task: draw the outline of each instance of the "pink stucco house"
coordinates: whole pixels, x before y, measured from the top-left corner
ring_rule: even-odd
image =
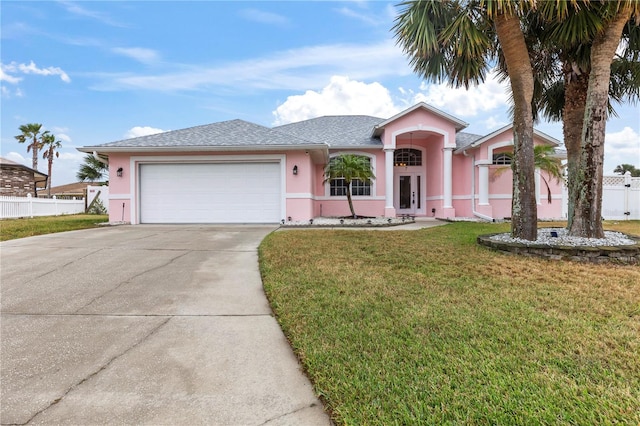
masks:
[[[110,222],[143,223],[277,223],[283,220],[304,221],[320,216],[348,216],[349,211],[343,186],[340,181],[323,184],[323,170],[331,158],[343,152],[368,157],[376,178],[371,184],[359,183],[352,190],[356,213],[372,217],[408,215],[448,218],[502,219],[511,216],[511,171],[496,172],[509,164],[504,152],[512,149],[512,127],[508,126],[484,136],[462,132],[468,124],[423,102],[387,119],[365,116],[327,116],[271,128],[239,120],[233,120],[81,148],[80,151],[109,158]],[[539,218],[563,218],[563,185],[544,176],[551,183],[552,201],[549,205],[541,173],[536,173]],[[536,130],[534,143],[558,146],[560,142]]]

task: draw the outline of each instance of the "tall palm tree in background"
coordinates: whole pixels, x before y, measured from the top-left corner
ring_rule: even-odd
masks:
[[[625,175],[628,171],[632,177],[640,177],[640,169],[636,168],[634,165],[628,164],[620,164],[619,166],[618,164],[614,170],[614,173]]]
[[[512,212],[511,236],[534,241],[537,237],[537,212],[534,177],[533,116],[532,106],[534,86],[533,73],[529,53],[521,25],[521,16],[529,12],[535,1],[488,0],[484,1],[424,0],[402,2],[401,9],[393,28],[398,42],[409,56],[411,65],[416,73],[429,80],[441,81],[446,80],[455,87],[465,87],[482,82],[501,56],[509,78],[514,105],[513,109],[514,147]]]
[[[32,168],[37,171],[38,163],[38,154],[41,146],[40,132],[43,124],[33,123],[23,125],[19,126],[19,129],[22,133],[19,135],[15,136],[19,143],[28,143],[27,148],[27,152],[32,152]]]
[[[43,159],[48,159],[48,175],[47,194],[50,198],[51,194],[52,170],[53,159],[59,157],[59,150],[62,146],[61,141],[56,139],[55,135],[45,130],[41,137],[41,144],[43,151]]]
[[[351,154],[342,154],[331,159],[325,170],[325,178],[324,183],[337,180],[343,180],[346,186],[345,190],[351,214],[353,218],[357,218],[353,205],[352,196],[352,183],[357,180],[367,183],[370,183],[375,177],[372,170],[370,161],[367,157]]]
[[[106,175],[108,172],[108,165],[104,163],[91,154],[87,154],[84,158],[84,163],[80,167],[79,171],[77,172],[76,176],[78,180],[83,182],[87,181],[91,182],[100,181],[104,180]]]

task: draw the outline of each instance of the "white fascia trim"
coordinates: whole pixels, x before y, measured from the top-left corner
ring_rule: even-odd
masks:
[[[509,194],[495,194],[491,195],[490,193],[489,198],[492,199],[511,199],[513,195]],[[561,194],[552,194],[552,199],[561,199],[563,198]],[[546,199],[546,194],[544,197],[545,201]],[[543,203],[539,203],[537,204],[541,204]]]
[[[316,196],[313,200],[324,201],[331,201],[329,200],[338,201],[346,201],[348,197],[344,196]],[[361,200],[363,201],[370,200],[381,201],[379,200],[385,201],[387,197],[381,196],[352,196],[352,200]]]
[[[285,160],[285,154],[262,154],[254,155],[249,154],[245,155],[190,155],[177,157],[175,156],[130,156],[130,165],[133,166],[135,162],[147,164],[158,163],[215,163],[238,162],[280,162]]]
[[[132,199],[132,195],[130,194],[110,194],[108,198],[110,200],[130,200]]]
[[[286,193],[286,199],[315,199],[315,197],[310,193]]]
[[[468,127],[469,124],[455,117],[427,104],[423,102],[419,102],[413,106],[401,112],[382,122],[375,126],[372,132],[372,135],[376,136],[377,133],[387,125],[401,117],[406,115],[420,108],[424,109],[450,122],[454,123],[456,130],[458,131]]]
[[[223,146],[154,146],[147,147],[125,146],[120,147],[98,146],[94,146],[75,148],[79,151],[89,153],[97,152],[101,154],[116,153],[134,153],[157,152],[167,153],[174,152],[219,152],[242,151],[288,151],[311,150],[328,150],[329,146],[325,143],[319,144],[291,145],[261,145],[239,146],[235,145]]]
[[[429,196],[425,197],[426,202],[427,201],[431,201],[442,200],[445,198],[442,196]]]

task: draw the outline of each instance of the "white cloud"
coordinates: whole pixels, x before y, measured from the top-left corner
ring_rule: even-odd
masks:
[[[63,133],[54,133],[57,139],[58,139],[64,142],[71,142],[72,140],[67,134]]]
[[[15,72],[16,71],[9,67],[11,66],[7,66],[3,64],[0,64],[0,81],[3,81],[11,84],[15,84],[19,83],[22,79],[21,77],[17,77],[7,74],[5,71]]]
[[[151,63],[156,62],[159,58],[159,54],[155,50],[144,48],[133,47],[131,48],[117,47],[111,49],[114,53],[128,57],[142,63]]]
[[[21,64],[18,65],[18,69],[22,72],[26,74],[33,74],[46,76],[53,75],[59,75],[62,81],[69,83],[71,80],[67,74],[61,68],[57,67],[38,68],[34,62],[30,61],[29,65]]]
[[[494,72],[490,73],[487,77],[485,81],[477,86],[473,86],[468,89],[462,88],[454,88],[445,83],[433,84],[422,83],[420,88],[422,92],[417,93],[413,99],[414,103],[421,101],[444,110],[456,116],[467,117],[475,116],[481,113],[490,111],[508,106],[509,102],[509,86],[507,82],[500,83]]]
[[[630,127],[624,127],[621,131],[612,133],[607,133],[605,137],[605,163],[604,168],[606,173],[612,172],[615,167],[620,164],[631,164],[640,167],[640,136],[635,130]]]
[[[380,19],[375,16],[368,13],[359,12],[352,9],[348,7],[342,7],[336,10],[338,13],[350,18],[358,20],[368,25],[375,26],[379,24],[386,23],[388,21]]]
[[[135,126],[127,131],[125,135],[126,138],[132,138],[150,135],[161,133],[167,131],[162,129],[145,126]]]
[[[508,117],[500,116],[491,116],[485,120],[481,121],[485,126],[487,130],[492,131],[505,126],[510,123],[505,119]]]
[[[75,150],[65,150],[64,146],[60,153],[60,156],[54,160],[52,173],[51,177],[52,181],[52,186],[57,186],[70,183],[77,182],[76,174],[80,167],[86,154]],[[46,166],[42,170],[46,170]]]
[[[33,74],[45,76],[56,75],[60,76],[61,80],[68,84],[71,80],[67,73],[58,67],[38,68],[36,64],[31,60],[29,64],[12,62],[9,64],[2,64],[0,68],[1,72],[0,76],[2,80],[14,84],[18,83],[22,78],[9,75],[6,72],[14,73]]]
[[[16,163],[22,164],[28,166],[26,167],[30,167],[32,166],[32,162],[31,158],[27,159],[20,154],[16,152],[12,151],[2,155],[5,158]]]
[[[368,84],[350,79],[344,76],[333,76],[328,85],[318,92],[309,90],[302,95],[289,96],[286,101],[273,112],[275,119],[274,125],[279,125],[294,122],[325,115],[368,115],[386,118],[391,116],[398,112],[400,108],[395,105],[388,90],[383,86],[376,82]]]
[[[78,16],[91,18],[99,21],[105,24],[117,27],[126,27],[126,26],[112,19],[109,15],[93,10],[88,9],[80,6],[73,2],[69,1],[58,1],[58,3],[64,7],[68,12]]]
[[[365,80],[373,80],[388,76],[394,77],[412,74],[400,48],[390,39],[379,43],[367,45],[349,45],[341,44],[312,46],[277,52],[268,56],[247,59],[215,67],[194,66],[187,70],[154,75],[144,75],[100,74],[96,76],[108,79],[103,84],[93,87],[98,90],[120,90],[141,89],[159,91],[193,90],[211,87],[229,87],[236,91],[241,90],[265,89],[274,90],[280,89],[301,91],[313,88],[319,88],[334,75],[349,75],[352,79]]]
[[[284,16],[270,12],[267,12],[252,8],[248,9],[244,9],[239,12],[240,16],[250,21],[273,25],[278,25],[280,26],[289,24],[289,20]]]

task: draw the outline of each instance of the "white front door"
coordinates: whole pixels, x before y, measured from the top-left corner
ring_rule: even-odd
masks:
[[[420,214],[424,214],[424,178],[422,173],[414,172],[405,172],[396,170],[395,177],[395,186],[394,190],[395,196],[395,207],[398,214],[413,215]]]

